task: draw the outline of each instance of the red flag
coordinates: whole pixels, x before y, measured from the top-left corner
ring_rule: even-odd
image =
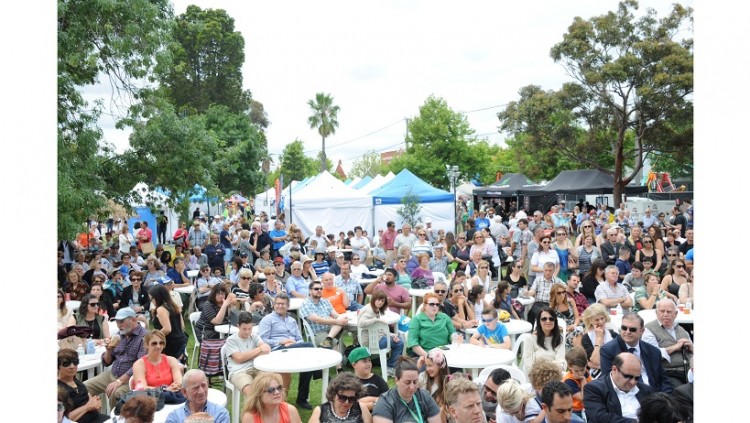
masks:
[[[276,215],[280,214],[279,213],[279,206],[281,195],[281,185],[280,181],[277,177],[274,183],[275,189],[275,195]]]

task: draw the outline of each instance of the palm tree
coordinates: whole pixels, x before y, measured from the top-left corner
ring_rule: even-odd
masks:
[[[309,100],[308,103],[313,113],[308,119],[311,128],[318,128],[318,131],[322,138],[322,149],[320,171],[323,172],[326,168],[327,160],[325,152],[325,141],[327,137],[335,133],[338,126],[337,115],[340,109],[338,105],[333,105],[333,97],[329,94],[317,93],[314,100]]]

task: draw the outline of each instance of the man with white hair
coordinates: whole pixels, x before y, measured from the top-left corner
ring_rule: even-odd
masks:
[[[688,332],[674,322],[678,312],[674,303],[670,298],[664,298],[657,303],[656,312],[657,319],[646,324],[642,340],[660,349],[662,360],[662,364],[673,387],[675,387],[688,382],[685,373],[685,367],[689,368],[693,353],[693,343]]]
[[[501,236],[504,237],[509,237],[509,231],[507,227],[502,223],[502,216],[498,215],[495,215],[492,220],[490,227],[490,232],[492,236],[495,240],[499,240]]]
[[[620,243],[617,240],[619,232],[617,228],[610,228],[606,232],[606,240],[602,243],[600,248],[602,254],[602,258],[607,265],[614,265],[616,261],[619,256],[619,250],[624,246]]]
[[[229,413],[226,408],[208,401],[208,389],[209,391],[208,379],[203,371],[198,369],[190,369],[183,375],[182,382],[182,393],[187,399],[184,405],[172,411],[166,419],[166,423],[181,423],[186,421],[187,417],[197,413],[204,412],[212,416],[216,423],[230,423]]]

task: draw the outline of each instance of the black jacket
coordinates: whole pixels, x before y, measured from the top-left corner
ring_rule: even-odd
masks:
[[[148,311],[150,307],[150,299],[147,288],[142,283],[138,296],[138,302],[140,306],[144,308],[145,311]],[[133,284],[123,289],[121,303],[120,308],[128,307],[130,302],[133,298]]]
[[[588,423],[627,423],[636,422],[636,420],[628,418],[622,417],[622,411],[620,402],[614,387],[612,385],[611,375],[606,375],[587,383],[584,387],[584,407]],[[638,381],[637,385],[639,392],[635,395],[640,403],[645,397],[654,392],[653,388]]]
[[[640,358],[646,370],[648,378],[648,384],[652,387],[654,391],[660,391],[671,395],[673,388],[667,377],[666,372],[661,362],[661,353],[659,349],[648,343],[641,341],[639,342]],[[600,362],[602,374],[600,378],[610,373],[614,357],[621,352],[627,352],[628,348],[623,339],[619,337],[603,345],[600,350]]]

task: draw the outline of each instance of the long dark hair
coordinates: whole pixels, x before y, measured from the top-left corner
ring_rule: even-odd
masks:
[[[600,258],[596,258],[591,264],[589,271],[584,277],[596,278],[597,270],[598,269],[602,269],[602,270],[606,268],[606,262]]]
[[[484,285],[479,284],[472,287],[467,297],[470,303],[475,304],[479,301],[483,299],[484,298],[479,298],[479,296],[484,289]]]
[[[546,312],[553,317],[554,325],[552,332],[552,348],[555,349],[563,342],[562,337],[557,318],[557,312],[549,306],[545,305],[539,311],[536,317],[536,341],[537,345],[546,350],[544,342],[545,336],[544,332],[541,328],[541,321],[542,313]]]
[[[179,313],[181,311],[179,306],[175,303],[170,294],[168,290],[161,284],[157,283],[150,288],[148,292],[150,298],[154,300],[157,308],[163,305],[170,315],[175,312]]]
[[[492,304],[495,309],[499,309],[501,308],[502,300],[502,293],[511,285],[506,281],[500,281],[496,287],[495,296],[493,300],[493,304]]]

